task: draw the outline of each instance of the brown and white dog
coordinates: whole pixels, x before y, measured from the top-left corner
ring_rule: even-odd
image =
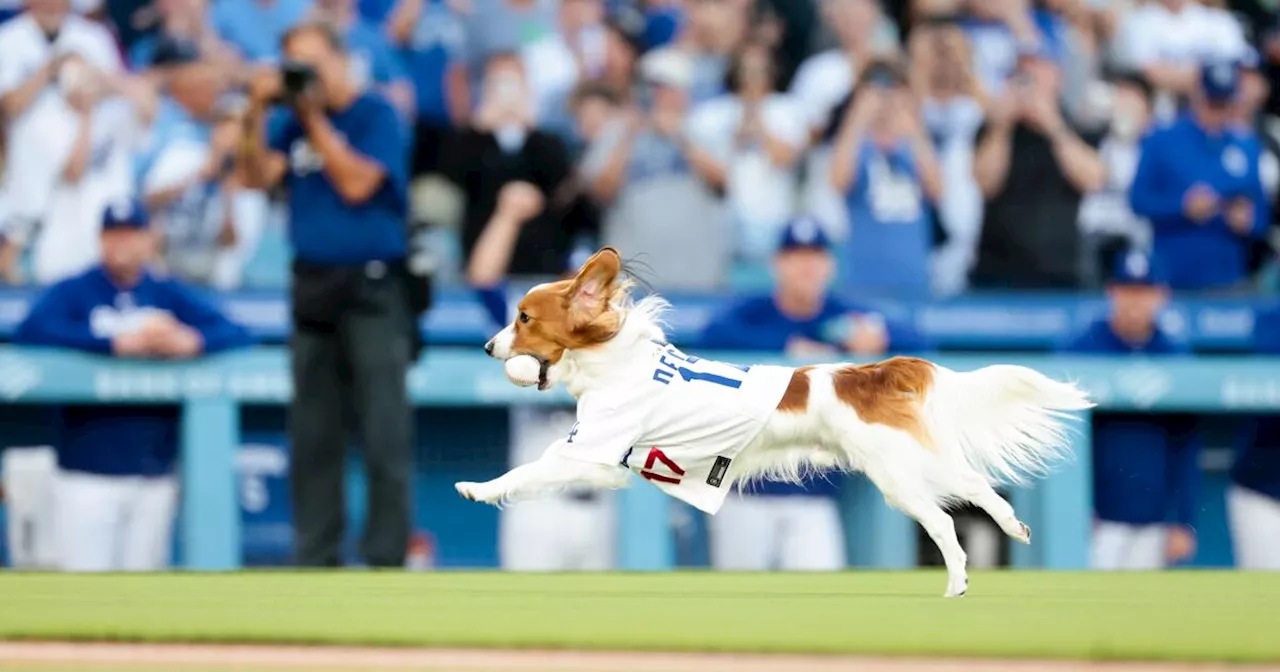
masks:
[[[632,470],[673,494],[713,514],[725,496],[720,488],[764,478],[798,481],[807,470],[836,468],[864,474],[879,488],[888,503],[920,522],[943,554],[948,573],[946,596],[962,596],[967,589],[966,558],[944,506],[967,501],[985,510],[1008,536],[1029,544],[1030,531],[992,484],[1019,484],[1047,472],[1053,462],[1069,454],[1066,429],[1073,412],[1094,406],[1081,389],[1020,366],[997,365],[960,373],[919,358],[896,357],[868,365],[834,364],[798,367],[738,367],[685,355],[666,343],[659,319],[667,304],[655,295],[633,302],[618,252],[606,247],[595,254],[573,278],[533,287],[520,302],[518,317],[484,346],[498,360],[527,354],[540,361],[539,390],[561,382],[578,401],[578,419],[618,417],[618,422],[592,433],[585,427],[549,448],[542,458],[485,483],[457,482],[457,491],[467,499],[500,505],[571,485],[624,488]],[[682,446],[691,457],[678,468],[657,446]],[[698,406],[708,406],[715,429],[699,426]],[[648,462],[630,463],[633,448],[650,450]],[[742,406],[741,418],[729,424],[720,421],[737,411],[728,406]],[[677,471],[656,473],[655,458]],[[645,403],[653,406],[636,417],[626,415]],[[748,405],[769,404],[753,415]],[[688,466],[705,457],[707,467]]]

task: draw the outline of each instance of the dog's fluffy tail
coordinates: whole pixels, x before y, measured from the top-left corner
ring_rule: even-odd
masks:
[[[933,388],[925,401],[925,414],[932,433],[944,451],[958,451],[970,466],[994,483],[1025,484],[1030,478],[1045,475],[1057,461],[1070,456],[1067,423],[1074,418],[1073,412],[1089,409],[1095,405],[1077,385],[1054,380],[1030,368],[1012,365],[995,365],[964,373],[938,368]]]

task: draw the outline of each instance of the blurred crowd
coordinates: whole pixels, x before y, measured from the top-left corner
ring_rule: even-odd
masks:
[[[98,256],[95,234],[105,204],[128,194],[145,202],[163,239],[163,266],[176,277],[220,288],[285,283],[289,213],[276,192],[251,189],[236,165],[247,84],[258,69],[277,67],[282,34],[299,22],[326,21],[343,37],[353,77],[394,104],[412,141],[411,225],[418,248],[430,251],[443,279],[493,283],[493,273],[553,277],[572,265],[575,252],[614,244],[660,289],[702,291],[767,285],[769,261],[787,221],[810,215],[834,243],[838,288],[847,295],[914,299],[978,289],[1074,289],[1098,286],[1117,249],[1152,250],[1172,270],[1175,289],[1236,291],[1269,287],[1280,149],[1271,130],[1279,99],[1270,86],[1280,54],[1276,17],[1259,5],[1188,0],[1096,1],[1079,0],[426,0],[26,0],[0,27],[0,87],[5,141],[0,272],[8,282],[48,284],[93,266]],[[512,229],[516,240],[499,264],[473,264],[477,244],[493,227]],[[1187,132],[1152,133],[1190,117]],[[1204,155],[1201,170],[1179,167]]]

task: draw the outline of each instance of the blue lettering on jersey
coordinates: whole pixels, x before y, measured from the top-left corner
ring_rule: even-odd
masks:
[[[659,366],[654,372],[653,380],[663,384],[669,384],[677,372],[684,382],[703,381],[735,389],[741,388],[742,380],[728,371],[747,372],[750,367],[719,362],[707,361],[695,356],[686,355],[673,347],[668,347],[660,357]],[[694,369],[684,365],[695,365],[702,364]]]

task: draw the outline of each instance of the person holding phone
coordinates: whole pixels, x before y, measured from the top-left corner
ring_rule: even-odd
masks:
[[[136,164],[139,192],[153,218],[163,246],[162,261],[170,274],[189,282],[230,289],[239,285],[241,269],[252,251],[267,216],[267,200],[264,191],[244,189],[235,173],[235,152],[241,137],[239,124],[224,100],[230,83],[224,69],[203,55],[194,43],[167,40],[158,45],[151,65],[162,83],[166,98]]]
[[[982,289],[1074,289],[1082,285],[1083,247],[1077,218],[1083,196],[1105,187],[1106,167],[1097,150],[1101,134],[1078,132],[1064,112],[1061,97],[1062,78],[1058,63],[1049,54],[1032,49],[1021,54],[1017,69],[1004,92],[988,102],[985,123],[978,129],[974,165],[975,178],[985,202],[976,262],[970,276],[971,287]]]
[[[848,239],[839,248],[841,290],[863,296],[870,294],[900,298],[920,298],[930,295],[929,257],[932,247],[932,208],[942,193],[942,178],[932,142],[922,123],[919,105],[902,71],[888,61],[877,61],[868,66],[847,105],[839,112],[841,120],[836,131],[829,177],[832,186],[844,195],[850,223]]]

